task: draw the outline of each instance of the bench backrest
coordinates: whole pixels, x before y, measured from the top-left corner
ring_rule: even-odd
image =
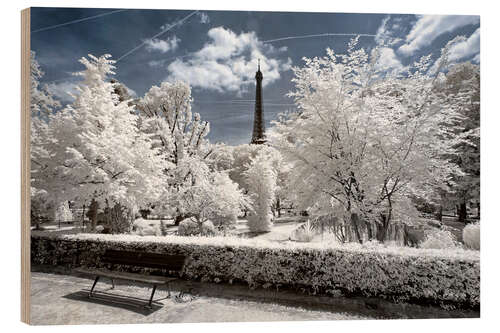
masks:
[[[173,255],[132,251],[112,250],[107,250],[101,258],[101,262],[109,264],[125,265],[130,266],[136,266],[150,268],[164,269],[170,271],[182,271],[184,265],[187,257],[183,255]]]

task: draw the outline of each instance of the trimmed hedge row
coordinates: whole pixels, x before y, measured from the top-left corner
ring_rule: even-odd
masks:
[[[107,248],[117,249],[188,255],[190,259],[184,271],[184,278],[218,282],[245,282],[251,287],[288,287],[308,290],[314,293],[372,296],[395,300],[439,305],[447,307],[480,309],[480,265],[478,253],[463,251],[458,255],[449,255],[445,253],[424,251],[418,256],[413,250],[408,253],[351,246],[326,248],[319,248],[304,246],[281,246],[253,243],[245,239],[222,241],[214,238],[169,236],[163,237],[149,237],[101,235],[73,235],[57,236],[40,233],[31,236],[31,259],[33,265],[53,265],[71,268],[80,266],[101,267],[99,257]]]

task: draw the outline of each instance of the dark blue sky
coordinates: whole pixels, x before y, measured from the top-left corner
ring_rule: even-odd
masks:
[[[166,80],[186,80],[192,85],[194,101],[193,111],[201,114],[203,119],[211,123],[210,139],[234,145],[250,141],[253,116],[254,80],[257,58],[261,58],[264,78],[264,111],[267,125],[279,113],[291,108],[292,101],[284,95],[293,88],[290,80],[293,76],[290,66],[302,66],[302,57],[323,56],[328,46],[338,53],[344,53],[351,36],[334,34],[352,34],[371,35],[360,37],[360,46],[370,49],[383,42],[382,62],[384,66],[400,70],[423,55],[431,53],[435,56],[448,40],[461,34],[467,38],[452,50],[452,61],[479,61],[479,16],[431,16],[367,14],[263,12],[207,11],[161,10],[135,10],[56,8],[31,8],[31,45],[45,74],[43,81],[63,103],[72,100],[65,92],[72,89],[78,79],[70,74],[83,68],[77,60],[90,53],[96,56],[108,53],[118,60],[115,77],[141,97],[153,85],[157,85]]]

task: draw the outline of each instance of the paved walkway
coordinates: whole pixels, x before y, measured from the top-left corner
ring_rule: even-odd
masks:
[[[211,289],[212,292],[187,294],[183,298],[178,298],[178,292],[174,291],[171,298],[167,298],[167,290],[158,289],[154,300],[163,303],[155,305],[152,310],[147,310],[142,306],[150,296],[149,288],[136,285],[124,284],[118,284],[114,290],[110,289],[111,285],[107,281],[99,282],[96,288],[99,292],[94,299],[87,299],[86,294],[92,282],[91,280],[74,276],[33,272],[31,282],[32,293],[31,322],[36,325],[51,324],[107,324],[130,323],[166,323],[189,322],[233,322],[256,321],[303,321],[316,320],[367,319],[371,317],[345,313],[329,309],[316,309],[294,304],[283,304],[283,302],[262,301],[238,296],[238,287],[214,285],[204,285],[196,284],[194,288],[202,290]],[[173,285],[173,289],[184,290],[182,285],[178,286]]]

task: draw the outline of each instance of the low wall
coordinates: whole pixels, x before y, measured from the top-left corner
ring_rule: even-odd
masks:
[[[99,258],[107,249],[116,249],[187,255],[190,259],[182,278],[216,282],[245,282],[251,287],[290,287],[322,294],[372,296],[398,301],[438,305],[450,308],[479,309],[480,299],[480,270],[479,251],[456,250],[452,251],[373,247],[354,245],[323,246],[312,244],[287,244],[217,237],[212,238],[167,236],[163,237],[144,237],[128,235],[102,235],[88,234],[56,236],[45,233],[33,233],[31,239],[31,259],[33,265],[47,265],[62,266],[68,269],[81,266],[90,267],[102,267]]]

